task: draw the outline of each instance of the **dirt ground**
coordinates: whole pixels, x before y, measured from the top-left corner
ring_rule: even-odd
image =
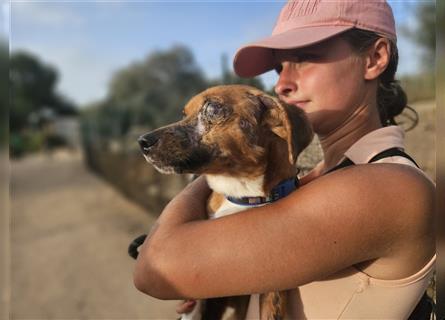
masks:
[[[407,131],[405,135],[406,139],[406,150],[416,161],[427,174],[434,180],[436,180],[436,104],[434,100],[432,101],[424,101],[418,102],[412,105],[418,114],[419,118],[419,123],[413,130]],[[404,119],[400,118],[400,122]]]
[[[80,154],[63,152],[52,155],[40,155],[13,162],[11,179],[12,255],[11,277],[12,287],[10,310],[12,319],[176,319],[175,306],[177,302],[156,300],[137,291],[133,286],[132,273],[134,262],[127,254],[127,246],[133,238],[147,231],[154,218],[119,194],[109,185],[85,169]]]
[[[11,279],[12,292],[10,309],[12,319],[177,319],[174,309],[177,301],[160,301],[141,294],[133,287],[132,274],[134,262],[127,254],[127,246],[133,238],[148,231],[155,218],[125,198],[108,184],[84,168],[81,153],[64,151],[52,155],[40,154],[12,162],[11,189],[12,244]],[[407,150],[433,178],[435,173],[435,104],[431,101],[415,105],[421,119],[417,128],[407,133]]]

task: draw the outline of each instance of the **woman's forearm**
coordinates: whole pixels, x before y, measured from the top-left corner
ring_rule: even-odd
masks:
[[[167,205],[158,219],[158,225],[167,228],[174,227],[190,221],[205,219],[207,218],[206,203],[211,191],[208,186],[204,176],[201,176],[191,183]]]
[[[192,182],[167,205],[151,230],[140,250],[134,272],[134,285],[141,291],[147,294],[161,298],[165,297],[159,296],[159,292],[172,291],[169,283],[161,275],[164,268],[164,258],[168,250],[167,255],[172,255],[171,248],[167,243],[172,240],[182,226],[189,222],[206,219],[207,218],[206,207],[206,202],[211,190],[208,187],[204,177],[200,177]],[[178,258],[181,253],[177,252],[173,254]]]

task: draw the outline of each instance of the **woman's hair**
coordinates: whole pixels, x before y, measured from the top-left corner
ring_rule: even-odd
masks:
[[[383,73],[379,76],[379,84],[377,92],[377,103],[381,122],[383,126],[393,125],[397,124],[394,118],[406,108],[410,109],[415,115],[413,120],[414,126],[417,124],[418,116],[414,109],[413,109],[407,105],[407,95],[400,85],[398,81],[395,80],[395,75],[398,63],[398,51],[396,43],[390,39],[390,59],[387,67]],[[355,28],[341,34],[341,37],[349,43],[357,53],[362,53],[375,43],[382,36],[374,32]]]

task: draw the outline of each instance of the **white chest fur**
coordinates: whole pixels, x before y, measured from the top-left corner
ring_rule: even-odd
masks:
[[[237,178],[224,176],[214,175],[206,175],[207,181],[211,189],[219,193],[223,194],[227,196],[238,197],[256,197],[265,195],[263,189],[264,176],[260,176],[256,178],[251,179],[245,178]]]
[[[207,181],[211,189],[226,196],[239,197],[253,197],[264,196],[263,185],[264,178],[263,176],[253,179],[240,179],[236,178],[212,175],[206,175]],[[225,199],[219,208],[218,211],[211,215],[209,215],[209,219],[215,219],[241,211],[253,207],[251,206],[244,206],[233,203]],[[202,315],[201,313],[203,308],[202,304],[205,301],[197,301],[197,302],[192,312],[181,315],[181,320],[200,320]],[[229,308],[224,315],[222,319],[231,318],[234,314],[234,308]]]

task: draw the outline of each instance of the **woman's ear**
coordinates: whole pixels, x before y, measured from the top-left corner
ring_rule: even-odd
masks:
[[[391,52],[390,41],[385,38],[380,38],[367,50],[365,58],[366,58],[365,72],[364,77],[367,80],[373,80],[379,77],[385,70],[389,64]]]

